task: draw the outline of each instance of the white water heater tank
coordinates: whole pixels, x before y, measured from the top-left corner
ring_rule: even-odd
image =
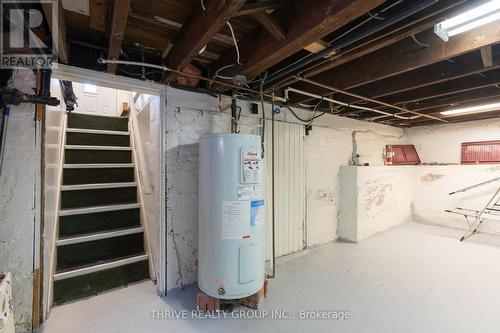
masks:
[[[211,134],[201,138],[199,148],[199,223],[198,284],[200,289],[210,296],[222,299],[233,299],[242,298],[256,293],[263,287],[265,271],[265,221],[263,173],[264,164],[261,158],[261,136],[240,134]]]

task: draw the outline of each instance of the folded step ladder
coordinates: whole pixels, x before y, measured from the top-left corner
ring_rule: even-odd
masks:
[[[469,230],[461,237],[460,241],[463,241],[476,233],[485,221],[491,220],[494,221],[500,221],[500,185],[496,191],[487,203],[482,210],[476,210],[459,207],[449,210],[444,210],[447,212],[464,216],[469,226]],[[489,184],[500,181],[500,177],[499,177],[474,185],[449,193],[449,195],[466,192],[473,189]]]

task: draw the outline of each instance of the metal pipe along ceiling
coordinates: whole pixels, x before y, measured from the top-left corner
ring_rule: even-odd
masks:
[[[392,113],[379,110],[367,107],[357,105],[349,104],[344,102],[319,95],[290,87],[285,89],[285,99],[288,99],[289,92],[292,92],[311,97],[319,99],[333,103],[343,106],[354,108],[359,110],[375,112],[386,116],[397,117],[395,118],[407,120],[419,118],[421,116],[410,117],[406,117],[397,115]]]
[[[406,109],[398,106],[381,101],[369,98],[330,86],[316,82],[312,80],[304,78],[297,77],[298,80],[317,86],[330,91],[335,92],[377,104],[391,108],[399,110],[405,113],[409,113],[417,116],[424,117],[435,120],[448,123],[448,121],[441,118]],[[409,120],[412,117],[402,117],[395,114],[389,113],[387,114],[397,118]],[[381,110],[367,108],[371,111],[383,114]],[[349,104],[345,106],[354,106]],[[360,105],[355,107],[360,108]]]
[[[325,57],[334,52],[351,45],[384,29],[409,17],[429,7],[440,0],[426,0],[424,1],[419,1],[415,4],[401,12],[391,17],[386,19],[373,27],[360,32],[340,43],[331,46],[290,67],[285,70],[279,70],[268,77],[267,82],[265,83],[270,83],[282,78],[285,76],[294,74],[303,71],[304,67],[312,63]]]

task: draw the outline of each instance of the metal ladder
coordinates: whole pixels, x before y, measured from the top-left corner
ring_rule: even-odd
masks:
[[[463,241],[476,233],[485,220],[493,220],[500,221],[500,185],[494,194],[482,210],[476,210],[457,207],[451,210],[445,210],[445,212],[462,215],[466,220],[469,226],[469,230],[461,237],[460,241]],[[468,191],[500,180],[500,177],[499,177],[474,185],[449,193],[451,195]]]

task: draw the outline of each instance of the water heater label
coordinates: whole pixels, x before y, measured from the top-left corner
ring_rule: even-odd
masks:
[[[242,149],[242,183],[259,183],[261,179],[261,158],[260,153],[256,150],[250,150]]]
[[[262,186],[258,185],[248,185],[246,186],[239,186],[238,189],[238,200],[250,200],[257,199],[262,197]]]
[[[227,201],[222,203],[222,239],[235,239],[250,238],[250,201]]]
[[[252,200],[250,206],[250,225],[252,226],[256,226],[263,225],[265,220],[264,219],[265,213],[264,204],[264,200]]]

